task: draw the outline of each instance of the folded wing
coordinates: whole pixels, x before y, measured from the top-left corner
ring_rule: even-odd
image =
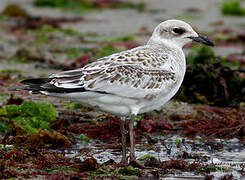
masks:
[[[127,55],[121,53],[101,59],[80,69],[69,71],[62,72],[57,74],[55,74],[50,77],[51,81],[47,84],[47,83],[42,86],[44,88],[53,88],[57,88],[63,91],[67,89],[67,92],[74,92],[93,91],[103,93],[114,94],[116,95],[134,98],[144,98],[148,94],[168,93],[176,82],[176,75],[168,66],[154,67],[154,64],[150,64],[150,61],[160,64],[160,63],[164,64],[169,63],[165,56],[163,57],[160,56],[153,59],[149,53],[145,57],[138,53],[140,55],[137,57],[133,53],[129,56],[127,51]],[[135,61],[134,58],[140,58],[142,61]],[[146,66],[148,62],[150,65]]]

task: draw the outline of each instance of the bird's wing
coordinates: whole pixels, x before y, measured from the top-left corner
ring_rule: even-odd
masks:
[[[173,61],[172,57],[165,54],[157,54],[152,52],[140,51],[124,51],[124,52],[115,54],[101,59],[93,63],[89,64],[83,68],[59,73],[50,76],[51,80],[50,83],[57,88],[66,89],[71,89],[78,92],[82,89],[89,91],[93,91],[134,98],[143,98],[150,94],[157,94],[164,91],[169,92],[174,84],[176,83],[176,74],[173,70],[171,63]]]

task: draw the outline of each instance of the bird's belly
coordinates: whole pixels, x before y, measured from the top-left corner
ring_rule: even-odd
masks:
[[[180,76],[179,82],[178,80],[166,93],[166,91],[162,91],[164,92],[158,94],[158,96],[157,96],[151,100],[149,101],[151,102],[146,102],[146,100],[141,102],[142,105],[138,113],[140,114],[141,113],[150,112],[150,111],[158,109],[171,99],[177,92],[179,89],[182,83],[184,77],[184,73],[181,78]]]
[[[45,94],[48,95],[53,96],[66,98],[71,100],[72,101],[79,102],[83,104],[99,110],[120,116],[126,116],[130,115],[132,111],[131,106],[136,107],[139,100],[135,99],[127,98],[115,95],[92,92],[84,92],[80,93],[71,93],[63,94],[55,93]]]

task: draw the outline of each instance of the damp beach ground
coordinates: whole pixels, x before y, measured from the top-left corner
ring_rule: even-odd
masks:
[[[0,7],[0,178],[33,179],[205,179],[220,179],[225,180],[245,178],[245,21],[245,1],[234,1],[200,0],[164,1],[160,0],[150,1],[102,0],[98,1],[74,0],[20,0],[0,0]],[[56,72],[78,68],[94,61],[98,58],[123,50],[130,49],[146,43],[155,26],[166,19],[180,19],[189,23],[199,32],[208,36],[215,41],[215,47],[211,48],[194,44],[188,45],[184,48],[187,58],[187,71],[182,87],[172,101],[155,111],[137,116],[135,123],[136,143],[136,158],[149,169],[141,169],[133,167],[117,167],[121,157],[121,147],[120,122],[119,118],[67,100],[37,95],[30,95],[26,92],[10,92],[8,88],[20,85],[20,81],[26,78],[37,77],[45,77]],[[126,141],[129,145],[129,136]]]

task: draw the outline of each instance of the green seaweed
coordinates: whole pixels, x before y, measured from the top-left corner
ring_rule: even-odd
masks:
[[[100,48],[86,48],[68,47],[59,47],[60,50],[64,51],[65,54],[67,54],[68,59],[74,59],[79,57],[83,55],[83,54],[90,53],[94,56],[92,57],[98,58],[102,57],[107,56],[120,51],[119,49],[112,47],[114,46],[108,45],[106,45]]]
[[[104,169],[100,168],[98,169],[94,172],[92,172],[92,174],[97,175],[107,175],[111,173]]]
[[[114,46],[108,45],[107,45],[103,46],[104,47],[98,49],[95,53],[94,55],[97,59],[98,58],[110,55],[116,53],[120,51],[119,49],[112,47]]]
[[[227,15],[240,16],[244,16],[245,14],[245,8],[243,8],[242,9],[241,4],[239,0],[227,0],[229,1],[224,1],[222,2],[222,6],[221,10],[223,15]]]
[[[74,30],[68,28],[66,29],[59,28],[53,27],[49,25],[45,25],[45,26],[40,27],[42,28],[30,30],[32,32],[39,35],[54,34],[54,35],[57,34],[61,34],[61,33],[65,35],[73,36],[77,36],[81,35],[80,33]]]
[[[208,173],[212,172],[221,171],[227,170],[227,168],[216,166],[199,166],[201,167],[196,167],[196,169],[200,172],[204,172]]]
[[[7,93],[0,93],[0,104],[4,103],[9,97],[9,94]]]
[[[28,59],[25,57],[18,57],[15,56],[8,58],[8,62],[10,63],[14,63],[12,64],[17,63],[24,63],[28,62]]]
[[[66,29],[59,28],[53,27],[49,25],[45,25],[38,29],[29,30],[28,32],[32,33],[36,35],[37,35],[37,40],[36,38],[35,43],[37,46],[43,43],[47,43],[49,42],[56,37],[61,37],[65,36],[74,37],[80,37],[82,36],[81,33],[78,32],[74,30],[68,28]]]
[[[78,102],[74,102],[69,104],[64,105],[64,108],[68,109],[73,110],[84,108],[88,108],[88,107]]]
[[[110,1],[100,4],[100,2],[93,1],[79,0],[51,0],[53,1],[47,0],[35,0],[34,3],[35,6],[43,7],[60,8],[64,10],[68,10],[72,11],[76,13],[84,13],[90,11],[94,9],[113,8],[120,8],[135,9],[141,12],[142,11],[144,11],[146,7],[146,4],[142,2],[136,4],[129,1],[128,2],[124,2],[120,1],[116,2]]]
[[[136,4],[129,2],[123,2],[119,3],[116,7],[117,8],[123,8],[132,9],[136,9],[140,12],[144,11],[146,8],[146,4],[143,2],[139,2],[141,3]]]
[[[79,57],[84,53],[88,51],[88,50],[84,48],[70,47],[60,47],[59,49],[63,51],[65,51],[63,52],[67,55],[68,59],[74,59]]]
[[[126,34],[128,35],[125,35],[121,37],[111,37],[106,39],[105,41],[110,42],[129,42],[134,40],[134,35],[130,34]]]
[[[139,123],[145,116],[143,115],[137,115],[135,118],[135,122]]]
[[[68,59],[75,59],[83,55],[84,54],[92,54],[92,58],[93,56],[95,59],[110,55],[114,53],[116,53],[120,51],[120,49],[116,48],[111,45],[105,45],[102,47],[90,48],[86,48],[68,47],[61,47],[57,48],[59,49],[65,53],[67,55]]]
[[[5,16],[12,17],[27,17],[29,16],[27,12],[18,5],[16,4],[8,4],[2,12],[1,14]]]
[[[21,70],[13,69],[3,69],[5,70],[0,70],[0,73],[12,74],[16,74],[21,73]]]
[[[107,179],[137,179],[137,175],[138,177],[140,174],[140,169],[136,168],[131,167],[133,166],[124,167],[116,168],[112,166],[114,165],[110,165],[106,166],[103,166],[95,171],[92,172],[92,170],[90,173],[97,176],[97,178],[102,179],[100,178],[105,179],[102,177],[105,177]]]
[[[9,21],[9,17],[4,15],[1,15],[0,13],[0,21]]]
[[[149,154],[147,154],[142,156],[138,159],[141,161],[153,160],[156,159],[153,155]]]
[[[82,13],[83,13],[94,8],[93,4],[80,0],[51,0],[53,1],[47,0],[35,0],[34,3],[35,6],[42,7],[60,8],[66,10],[71,10],[75,12]]]
[[[1,118],[0,121],[0,132],[5,133],[6,133],[9,128],[9,125],[5,122],[1,121]]]
[[[204,45],[195,45],[188,54],[187,59],[187,64],[192,65],[196,65],[201,64],[205,65],[210,64],[220,64],[221,66],[238,67],[241,65],[239,62],[231,62],[227,61],[227,59],[223,57],[217,57],[215,53],[212,48],[209,47]]]
[[[3,106],[0,110],[0,116],[3,116],[7,118],[11,121],[15,123],[19,126],[27,133],[35,133],[37,132],[39,128],[47,129],[51,129],[49,127],[49,123],[53,121],[58,117],[58,113],[54,106],[50,104],[41,102],[30,102],[24,101],[21,105],[17,106],[18,105],[7,105]]]
[[[82,144],[86,144],[90,142],[91,140],[87,135],[83,134],[82,135],[81,133],[80,138]]]
[[[78,172],[78,170],[74,168],[66,167],[49,167],[51,168],[47,168],[42,171],[49,173],[62,172]]]
[[[223,107],[224,106],[235,106],[241,102],[245,102],[245,97],[242,89],[243,89],[245,81],[244,78],[240,77],[236,72],[240,72],[238,68],[234,68],[234,64],[227,61],[226,58],[221,57],[217,57],[211,48],[201,45],[192,48],[187,57],[187,71],[183,83],[179,92],[178,98],[179,100],[191,103],[200,103],[214,105]]]
[[[187,63],[190,64],[201,64],[199,63],[205,64],[210,63],[210,59],[211,59],[215,58],[215,54],[213,50],[210,47],[202,45],[196,45],[198,46],[194,46],[188,54],[187,59]]]
[[[129,167],[121,167],[117,169],[118,173],[120,173],[120,174],[128,176],[128,175],[132,176],[130,175],[139,175],[139,169],[138,168],[134,168],[131,166],[127,166]]]
[[[13,145],[6,145],[0,144],[0,150],[9,151],[14,149],[16,147]]]

